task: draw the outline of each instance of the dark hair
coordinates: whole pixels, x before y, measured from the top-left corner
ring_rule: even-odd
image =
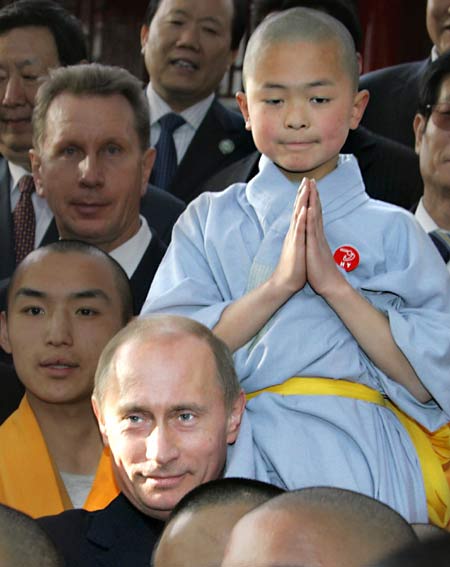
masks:
[[[46,27],[53,35],[57,48],[60,65],[72,65],[88,58],[85,38],[82,28],[81,22],[58,3],[50,0],[18,0],[0,9],[0,35],[16,28],[34,26]]]
[[[145,151],[149,145],[150,134],[149,113],[148,103],[140,80],[123,68],[92,63],[57,68],[50,71],[48,79],[42,84],[37,93],[33,115],[33,142],[35,147],[39,148],[45,136],[45,128],[47,112],[53,100],[59,95],[66,92],[77,96],[104,96],[121,95],[127,100],[131,107],[134,117],[135,129],[139,139],[141,150]]]
[[[122,304],[122,321],[125,326],[131,319],[133,315],[133,296],[130,282],[126,273],[119,263],[108,254],[95,246],[79,240],[62,239],[55,242],[34,250],[19,263],[14,272],[8,286],[6,309],[7,313],[11,294],[17,278],[24,268],[26,270],[27,259],[35,255],[43,252],[65,254],[74,252],[90,256],[98,257],[107,262],[110,266],[113,273],[114,282],[117,288]]]
[[[224,478],[204,483],[196,487],[184,496],[173,509],[166,523],[168,523],[181,513],[188,510],[196,510],[205,506],[223,503],[243,502],[254,503],[256,508],[256,506],[265,502],[271,498],[279,495],[285,492],[282,488],[268,483],[256,480],[244,478]]]
[[[429,65],[427,69],[423,75],[419,84],[419,97],[418,112],[428,119],[431,114],[431,106],[436,104],[439,96],[441,85],[444,80],[450,73],[450,52],[446,52]]]
[[[327,13],[342,23],[347,29],[352,37],[357,51],[360,51],[362,39],[362,31],[357,10],[354,4],[351,0],[253,0],[251,11],[251,29],[254,30],[264,19],[270,12],[281,11],[296,7],[303,7],[316,9]]]
[[[19,565],[25,565],[28,567],[63,567],[64,563],[62,558],[51,540],[40,526],[37,521],[27,514],[0,503],[0,559],[2,567],[15,567]]]
[[[233,14],[231,34],[231,50],[237,50],[243,37],[248,25],[248,4],[246,0],[232,0],[233,6]],[[144,16],[144,25],[149,26],[155,15],[161,1],[162,0],[150,0]]]

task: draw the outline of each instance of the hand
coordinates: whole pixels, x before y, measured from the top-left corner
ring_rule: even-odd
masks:
[[[278,264],[271,278],[272,282],[279,288],[283,290],[287,293],[286,299],[304,287],[306,280],[306,226],[307,210],[310,191],[309,179],[304,178],[300,186],[298,191],[288,232],[285,238]]]
[[[347,282],[337,267],[324,234],[321,204],[315,180],[309,180],[309,199],[307,212],[306,229],[306,265],[307,281],[317,294],[324,296],[325,300],[328,291],[334,292],[337,286]]]

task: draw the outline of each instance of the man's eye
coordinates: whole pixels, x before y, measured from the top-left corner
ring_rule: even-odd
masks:
[[[34,75],[28,74],[26,75],[22,75],[22,78],[28,81],[32,82],[36,81],[41,77],[38,75]]]
[[[32,316],[37,316],[45,312],[44,311],[41,307],[34,306],[31,306],[24,309],[23,312]]]
[[[77,151],[77,149],[73,146],[69,146],[62,149],[62,154],[68,157],[71,157],[75,155]]]
[[[186,423],[192,422],[195,418],[194,414],[189,412],[180,413],[178,417],[181,422]]]
[[[121,149],[118,145],[112,144],[108,144],[105,149],[108,154],[111,155],[117,155],[121,153]]]
[[[142,422],[143,420],[143,418],[137,415],[131,415],[126,418],[131,424],[137,424]]]

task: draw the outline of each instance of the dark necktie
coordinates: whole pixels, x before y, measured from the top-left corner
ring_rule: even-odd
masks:
[[[156,145],[156,158],[150,179],[153,184],[163,189],[168,190],[176,170],[177,166],[177,156],[173,136],[173,132],[185,122],[184,118],[174,113],[169,113],[160,118],[159,122],[161,127],[160,137]]]
[[[13,212],[13,222],[14,238],[16,265],[30,252],[34,249],[35,239],[35,229],[36,223],[35,214],[32,201],[32,194],[35,190],[34,181],[32,175],[26,175],[21,178],[18,185],[20,196],[19,200]]]
[[[445,263],[448,263],[450,259],[450,232],[441,229],[437,229],[429,233],[429,235],[442,257]]]

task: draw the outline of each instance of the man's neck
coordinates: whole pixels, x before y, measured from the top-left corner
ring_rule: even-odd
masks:
[[[37,420],[51,456],[58,470],[75,474],[94,474],[102,451],[102,444],[96,420],[89,399],[69,404],[46,403],[27,392],[27,398]]]
[[[423,202],[424,208],[440,229],[450,230],[450,187],[445,187],[429,189],[426,186],[424,190]]]

